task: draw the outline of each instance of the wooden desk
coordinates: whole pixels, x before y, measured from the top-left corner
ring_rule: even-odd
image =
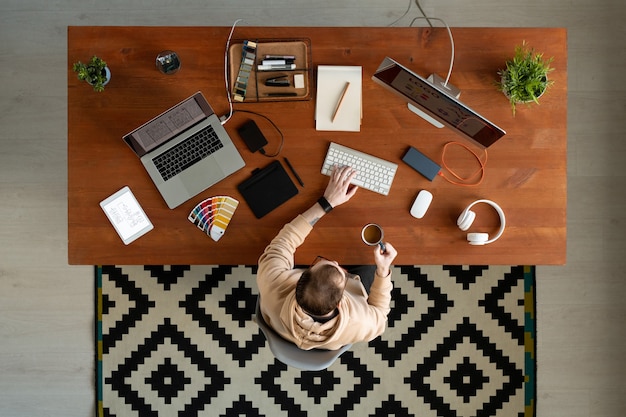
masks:
[[[248,166],[175,210],[169,210],[134,154],[123,143],[121,136],[200,89],[220,116],[228,111],[224,85],[224,51],[230,27],[68,27],[68,242],[69,264],[255,264],[265,246],[284,224],[313,204],[323,192],[328,178],[318,173],[330,139],[399,163],[397,176],[388,197],[362,190],[349,202],[321,220],[296,255],[296,263],[307,264],[318,254],[333,258],[344,264],[372,263],[372,250],[360,241],[360,228],[369,221],[382,224],[387,240],[398,248],[397,264],[564,264],[566,259],[566,198],[567,30],[556,28],[452,28],[457,52],[450,82],[460,88],[463,102],[506,130],[508,135],[490,147],[485,180],[479,187],[455,186],[438,177],[432,183],[400,161],[409,144],[440,162],[444,143],[464,140],[448,129],[437,129],[408,111],[404,102],[374,83],[370,77],[387,54],[423,76],[435,72],[444,77],[448,71],[450,48],[447,30],[423,28],[359,28],[241,27],[235,29],[234,39],[307,38],[311,40],[313,64],[356,65],[363,66],[363,119],[361,133],[315,131],[314,117],[315,101],[248,104],[236,104],[234,108],[262,113],[273,120],[285,135],[285,144],[279,158],[288,157],[306,184],[297,196],[260,220],[255,218],[235,188],[255,168],[267,165],[271,159],[248,151],[235,130],[250,117],[255,118],[269,140],[268,153],[279,143],[278,134],[262,119],[241,112],[225,124]],[[507,100],[494,86],[497,71],[523,40],[548,56],[554,56],[553,87],[542,97],[540,106],[519,107],[514,118]],[[97,203],[125,185],[130,186],[156,228],[129,246],[124,246]],[[490,198],[501,205],[507,216],[507,228],[498,242],[482,247],[471,247],[455,224],[459,214],[472,200]],[[242,200],[224,237],[217,244],[193,226],[186,217],[195,204],[208,197],[223,194]],[[112,79],[103,93],[94,93],[89,85],[78,81],[70,66],[76,61],[88,59],[95,54],[106,60],[112,71]],[[162,75],[155,67],[155,56],[164,49],[177,51],[183,66],[175,75]],[[435,198],[426,216],[420,221],[409,216],[410,206],[419,189],[429,189]],[[487,206],[478,208],[474,231],[497,232],[497,215]],[[470,155],[455,150],[449,154],[449,163],[465,174],[475,169]]]

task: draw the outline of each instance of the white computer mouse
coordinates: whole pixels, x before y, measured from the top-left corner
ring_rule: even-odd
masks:
[[[433,199],[433,195],[429,191],[425,190],[421,190],[418,194],[414,202],[411,206],[410,213],[413,217],[420,219],[424,216],[428,209]]]

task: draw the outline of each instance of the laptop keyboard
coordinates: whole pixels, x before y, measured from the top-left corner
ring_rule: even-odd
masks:
[[[321,173],[330,176],[335,165],[339,167],[345,166],[349,166],[357,171],[357,176],[353,179],[351,183],[363,188],[379,193],[383,195],[388,195],[389,191],[397,170],[398,165],[380,158],[331,142],[325,159],[322,168]]]
[[[164,180],[166,181],[201,160],[223,147],[222,143],[217,136],[212,126],[209,125],[184,141],[166,151],[153,159],[153,162]]]

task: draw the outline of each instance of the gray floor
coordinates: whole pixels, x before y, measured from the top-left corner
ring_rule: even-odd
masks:
[[[92,268],[67,266],[66,139],[67,134],[66,99],[66,26],[71,25],[229,25],[239,17],[248,25],[386,26],[403,15],[410,0],[231,0],[227,2],[212,0],[113,0],[102,2],[91,0],[1,0],[0,5],[0,144],[0,415],[68,417],[94,414],[93,282]],[[538,268],[538,416],[613,417],[626,415],[626,330],[625,226],[625,176],[626,171],[625,84],[620,76],[626,66],[625,30],[626,7],[621,0],[549,0],[539,1],[485,0],[478,2],[451,0],[421,0],[426,14],[444,19],[451,26],[556,26],[569,28],[568,265]],[[419,12],[414,3],[407,15],[397,25],[407,25]]]

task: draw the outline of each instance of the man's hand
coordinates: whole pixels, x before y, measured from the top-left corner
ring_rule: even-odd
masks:
[[[384,277],[388,276],[390,272],[390,268],[393,261],[397,255],[397,252],[393,246],[389,243],[385,241],[385,245],[386,249],[384,253],[378,245],[374,252],[374,257],[377,268],[377,275]]]
[[[359,187],[349,184],[357,173],[349,167],[335,167],[330,177],[330,180],[324,193],[324,197],[333,208],[338,206],[348,201],[356,192]],[[308,223],[312,226],[317,223],[320,218],[326,214],[324,210],[317,202],[302,214]]]
[[[355,170],[348,166],[340,167],[335,166],[330,177],[329,183],[323,195],[333,208],[338,206],[346,202],[353,197],[359,187],[350,184],[351,180],[358,174]]]

